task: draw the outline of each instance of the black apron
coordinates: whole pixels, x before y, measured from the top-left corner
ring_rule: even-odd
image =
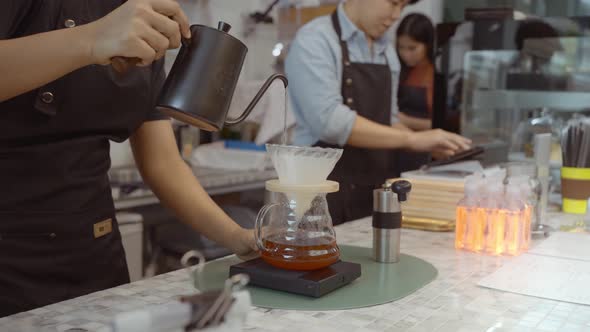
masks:
[[[340,192],[328,194],[327,199],[332,219],[334,224],[339,224],[371,215],[373,208],[373,190],[381,186],[386,179],[399,176],[395,168],[394,151],[383,149],[368,149],[345,146],[343,154],[329,178],[340,183]],[[347,43],[341,40],[341,29],[336,11],[332,15],[332,22],[341,44],[343,66],[342,87],[342,95],[344,103],[352,109],[356,111],[358,115],[387,126],[391,125],[392,80],[390,67],[386,64],[354,63],[350,61]],[[316,145],[322,147],[339,147],[319,141]]]
[[[144,121],[167,118],[155,112],[154,98],[164,78],[163,65],[161,61],[151,67],[133,69],[124,76],[117,75],[110,66],[86,66],[40,88],[0,103],[0,231],[0,317],[61,301],[129,282],[128,270],[115,215],[108,176],[110,140],[121,142],[128,138]],[[17,37],[89,23],[107,14],[121,4],[122,0],[20,0],[12,1],[14,12],[0,13],[0,39]]]
[[[398,105],[399,111],[407,115],[419,118],[426,119],[430,117],[428,112],[427,95],[426,88],[422,87],[409,86],[400,84],[398,91]],[[419,169],[422,166],[430,162],[431,158],[430,153],[422,153],[403,150],[397,152],[397,168],[400,173]]]

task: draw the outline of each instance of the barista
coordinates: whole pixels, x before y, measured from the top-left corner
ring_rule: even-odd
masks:
[[[179,47],[181,36],[190,37],[187,19],[177,2],[170,0],[44,0],[4,0],[0,6],[0,133],[0,182],[2,186],[0,193],[0,317],[60,301],[129,282],[127,266],[116,219],[107,172],[110,166],[109,140],[120,142],[130,138],[136,163],[145,180],[163,203],[197,231],[229,248],[238,255],[247,256],[254,253],[253,233],[239,227],[211,200],[178,153],[170,121],[155,110],[155,99],[164,80],[163,57],[167,49]],[[123,75],[116,73],[110,63],[114,57],[139,58],[139,63]]]
[[[286,72],[290,82],[289,89],[297,122],[294,144],[327,147],[344,147],[344,154],[329,178],[340,183],[340,192],[328,195],[328,202],[333,221],[336,224],[370,215],[372,211],[372,190],[387,179],[398,175],[392,156],[392,149],[407,149],[420,152],[432,152],[438,156],[450,156],[459,151],[469,148],[470,141],[458,135],[439,130],[413,131],[397,120],[397,88],[400,66],[386,32],[399,17],[401,10],[409,3],[414,3],[418,0],[349,0],[342,3],[332,15],[318,18],[301,28],[291,46],[286,62]]]

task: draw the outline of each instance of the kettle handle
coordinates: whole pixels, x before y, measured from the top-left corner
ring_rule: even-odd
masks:
[[[236,119],[228,119],[224,122],[224,126],[231,126],[236,125],[240,123],[246,119],[250,114],[253,109],[270,86],[274,80],[279,79],[283,82],[286,90],[288,83],[288,78],[281,74],[274,74],[268,78],[257,93],[254,98],[247,107],[245,111]]]

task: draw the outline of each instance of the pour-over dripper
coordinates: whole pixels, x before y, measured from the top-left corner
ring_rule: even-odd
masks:
[[[342,155],[343,150],[339,149],[315,147],[305,147],[284,145],[272,144],[266,144],[266,149],[279,176],[279,181],[283,184],[296,185],[312,185],[319,184],[325,181]]]
[[[324,183],[331,172],[342,155],[343,150],[341,149],[314,147],[306,147],[272,144],[267,144],[266,147],[267,152],[270,156],[275,169],[278,174],[280,184],[285,185],[320,185]],[[303,215],[309,208],[316,194],[315,192],[297,191],[287,194],[298,203],[295,210],[298,221]]]

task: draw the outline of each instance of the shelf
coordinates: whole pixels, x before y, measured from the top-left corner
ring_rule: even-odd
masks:
[[[508,161],[513,162],[526,162],[535,163],[535,159],[534,158],[526,157],[524,153],[514,152],[510,152],[508,156]],[[562,164],[561,160],[550,160],[550,168],[555,169],[561,169],[562,165]]]

